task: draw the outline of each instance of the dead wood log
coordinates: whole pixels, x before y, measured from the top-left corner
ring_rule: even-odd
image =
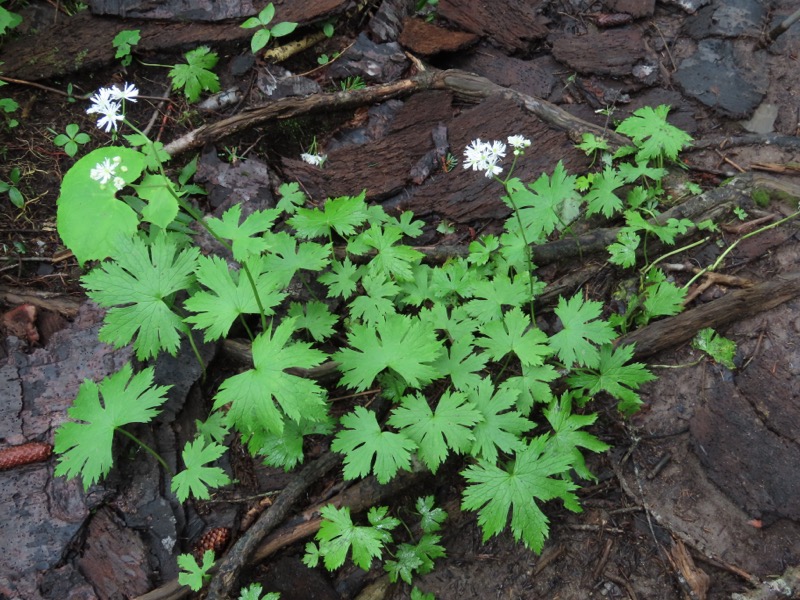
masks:
[[[49,310],[62,315],[68,318],[74,318],[77,314],[79,308],[83,301],[61,294],[30,289],[0,285],[0,301],[6,304],[11,305],[31,304],[41,309]]]
[[[579,142],[583,133],[588,132],[608,138],[612,145],[619,146],[631,143],[626,138],[583,120],[544,100],[497,85],[484,77],[458,70],[448,70],[442,71],[430,69],[403,80],[352,91],[317,94],[300,98],[291,97],[247,109],[238,114],[214,123],[202,126],[165,146],[165,151],[174,156],[216,141],[264,122],[353,108],[413,94],[425,90],[444,90],[452,92],[459,100],[469,103],[476,103],[493,95],[500,95],[511,100],[553,127],[567,132],[573,141]]]
[[[796,271],[778,275],[770,280],[745,289],[737,290],[709,303],[677,315],[651,324],[620,338],[617,344],[635,344],[634,358],[641,359],[690,340],[699,330],[707,327],[718,328],[735,321],[776,307],[800,295],[800,272]]]

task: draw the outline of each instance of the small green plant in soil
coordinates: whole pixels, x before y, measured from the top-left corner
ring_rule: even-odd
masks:
[[[68,156],[73,157],[77,154],[80,145],[85,145],[91,141],[90,136],[86,133],[80,131],[79,125],[73,123],[66,125],[65,133],[57,134],[53,140],[54,144],[59,147],[63,147],[64,151]]]
[[[342,91],[350,91],[364,89],[366,88],[366,84],[361,76],[353,76],[346,78],[340,82],[339,86]]]
[[[214,551],[208,550],[204,552],[200,563],[190,554],[180,554],[177,559],[178,565],[181,570],[178,576],[178,580],[179,584],[187,586],[193,591],[200,591],[202,588],[211,578],[210,570],[214,563]]]
[[[580,179],[559,165],[529,184],[512,175],[532,141],[513,134],[506,142],[474,140],[464,151],[463,167],[494,180],[510,214],[502,233],[474,239],[466,256],[453,256],[442,264],[429,264],[414,243],[424,225],[408,212],[394,216],[365,201],[366,190],[310,207],[298,183],[281,184],[276,206],[246,215],[238,204],[217,217],[204,218],[188,200],[191,165],[175,181],[167,174],[164,151],[124,118],[124,101],[135,101],[138,90],[128,85],[97,92],[91,110],[106,131],[130,126],[134,133],[123,137],[129,144],[98,148],[76,162],[64,177],[58,202],[58,232],[81,264],[99,260],[81,280],[89,296],[108,311],[99,339],[120,348],[131,343],[139,361],[150,361],[163,352],[175,355],[183,342],[197,351],[197,340],[218,341],[238,323],[251,339],[252,367],[221,381],[214,395],[212,411],[182,453],[183,470],[171,480],[177,499],[206,498],[211,489],[229,484],[228,476],[216,465],[227,431],[233,431],[253,456],[289,470],[304,462],[303,441],[307,435],[332,435],[331,450],[343,454],[345,480],[374,475],[382,484],[415,467],[435,473],[449,460],[458,465],[463,482],[462,509],[476,511],[485,540],[506,530],[539,553],[550,529],[542,504],[558,499],[570,511],[581,511],[575,477],[592,480],[583,453],[605,451],[609,447],[587,430],[598,418],[589,410],[596,396],[612,397],[625,416],[639,410],[639,386],[654,378],[642,364],[632,363],[633,347],[613,345],[619,333],[599,302],[581,293],[560,299],[553,312],[561,327],[550,334],[536,326],[536,299],[546,286],[536,275],[531,247],[570,233],[570,226],[583,215],[626,221],[611,257],[622,271],[638,266],[637,313],[616,315],[619,324],[680,312],[683,293],[645,254],[649,237],[670,245],[694,223],[680,221],[657,224],[648,219],[662,200],[663,162],[674,159],[687,138],[665,127],[666,107],[635,115],[635,147]],[[151,366],[137,373],[128,365],[99,384],[86,381],[56,436],[57,474],[81,478],[87,488],[113,467],[112,444],[115,433],[136,440],[128,426],[152,420],[163,402],[166,387],[153,385]],[[384,507],[371,509],[363,526],[344,508],[326,507],[316,543],[307,547],[307,560],[338,569],[348,556],[363,568],[394,547],[384,566],[393,578],[410,581],[442,555],[431,500],[417,505],[423,535],[395,546],[391,533],[400,521]],[[329,411],[329,387],[301,374],[322,365],[335,365],[339,387],[362,399],[367,392],[381,395],[389,405],[384,416],[355,400],[337,420]],[[221,243],[233,259],[201,254],[186,223],[191,218]],[[210,565],[204,556],[202,565],[181,557],[181,566],[196,586],[201,586]],[[295,282],[315,291],[297,295]]]
[[[9,199],[17,208],[22,209],[25,205],[25,198],[19,188],[21,177],[21,173],[20,169],[15,167],[10,170],[8,177],[8,181],[4,181],[0,180],[0,194],[4,193],[8,194]]]
[[[141,38],[140,34],[140,30],[122,30],[116,35],[112,41],[112,46],[116,49],[115,58],[120,59],[122,66],[130,66],[132,59],[132,50],[139,42]]]
[[[735,342],[718,334],[717,332],[710,328],[704,328],[697,333],[692,341],[692,346],[697,349],[705,353],[713,360],[731,370],[735,370],[736,366],[733,361],[736,353],[736,346]]]
[[[177,64],[171,68],[169,75],[175,88],[183,90],[188,102],[192,103],[198,100],[201,92],[205,91],[216,93],[221,89],[218,76],[211,71],[216,65],[218,61],[218,55],[205,45],[185,53],[186,64]]]
[[[269,43],[271,39],[285,36],[290,34],[297,28],[297,23],[289,22],[279,22],[269,26],[275,15],[275,6],[270,2],[265,8],[261,10],[257,16],[247,19],[240,27],[249,29],[258,28],[251,40],[251,50],[254,55]],[[332,25],[326,23],[326,26],[330,25],[332,31]]]

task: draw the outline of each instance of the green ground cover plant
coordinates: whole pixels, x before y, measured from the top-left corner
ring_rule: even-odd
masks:
[[[108,311],[99,339],[118,347],[132,344],[139,360],[150,361],[163,352],[175,355],[182,343],[196,344],[224,339],[237,322],[252,340],[253,367],[222,381],[215,393],[212,411],[182,453],[184,469],[170,480],[177,499],[207,498],[211,489],[229,484],[229,477],[214,463],[225,450],[224,441],[234,432],[254,456],[289,470],[304,462],[303,437],[314,434],[333,434],[331,450],[343,454],[345,480],[373,475],[383,484],[418,464],[434,473],[448,460],[459,461],[464,482],[462,508],[476,512],[485,540],[507,529],[533,551],[541,551],[550,527],[541,504],[558,499],[570,511],[580,511],[577,479],[592,479],[583,453],[605,451],[609,446],[587,431],[597,418],[589,409],[596,395],[611,396],[624,416],[638,410],[640,386],[654,378],[643,364],[632,363],[633,347],[613,345],[621,326],[679,312],[684,292],[639,251],[651,236],[668,245],[694,223],[681,221],[657,226],[648,220],[665,194],[658,183],[689,138],[666,122],[667,107],[638,111],[618,129],[630,131],[636,145],[601,159],[602,169],[577,177],[561,165],[527,184],[512,174],[532,142],[516,134],[506,142],[476,140],[465,149],[463,167],[496,180],[501,199],[512,211],[502,234],[484,236],[470,243],[469,254],[434,266],[412,244],[424,225],[410,213],[392,215],[365,201],[365,192],[334,198],[312,208],[297,183],[281,184],[276,206],[243,217],[238,204],[218,217],[203,217],[189,200],[191,165],[174,180],[166,173],[167,155],[124,118],[124,102],[135,101],[139,90],[128,86],[99,91],[90,110],[103,128],[131,127],[130,147],[116,144],[96,150],[77,161],[64,178],[58,203],[58,231],[82,265],[94,262],[82,280],[89,296]],[[579,294],[560,299],[554,311],[562,327],[549,335],[535,325],[536,298],[546,286],[537,278],[530,248],[556,236],[570,235],[570,226],[585,215],[627,222],[609,258],[622,269],[638,268],[635,313],[604,318],[602,303]],[[128,365],[98,384],[86,381],[55,440],[59,475],[81,478],[86,489],[110,471],[114,433],[132,436],[125,426],[154,418],[167,388],[153,385],[151,367],[137,373]],[[384,564],[391,577],[411,583],[413,574],[427,572],[444,552],[437,531],[443,516],[428,497],[417,504],[422,534],[415,543],[394,544],[391,532],[400,523],[385,507],[373,508],[359,525],[347,509],[323,508],[324,525],[307,549],[307,563],[339,568],[348,554],[363,569],[392,550]],[[387,414],[378,414],[357,402],[337,420],[329,414],[330,388],[296,373],[333,361],[339,373],[338,388],[357,395],[370,390],[388,400]],[[201,255],[185,223],[193,218],[228,250],[230,258]],[[210,565],[181,557],[181,566],[194,586],[201,586]],[[304,284],[309,295],[291,295],[292,282]],[[592,142],[586,151],[606,153],[602,146]],[[86,214],[99,215],[87,232]]]

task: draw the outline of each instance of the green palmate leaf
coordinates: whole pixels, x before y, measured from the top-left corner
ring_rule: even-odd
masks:
[[[23,20],[22,16],[16,13],[12,12],[1,6],[0,7],[0,35],[5,35],[10,30],[17,27]]]
[[[176,560],[181,571],[178,576],[178,581],[180,585],[185,585],[196,592],[202,589],[203,585],[211,579],[210,570],[214,563],[214,552],[211,550],[206,550],[203,555],[202,560],[202,564],[198,564],[195,558],[190,554],[180,554]]]
[[[212,218],[205,219],[208,226],[218,237],[231,240],[234,260],[241,262],[253,255],[259,254],[268,249],[268,242],[261,236],[256,235],[269,230],[279,215],[279,211],[272,209],[254,212],[246,217],[240,225],[242,208],[241,204],[235,204],[222,215],[222,219]]]
[[[395,298],[399,292],[399,288],[395,282],[387,279],[383,273],[366,275],[362,280],[365,294],[359,295],[350,302],[350,316],[354,319],[362,319],[365,324],[372,325],[384,320],[386,316],[396,313]]]
[[[242,314],[258,314],[260,310],[251,284],[244,271],[232,271],[222,258],[216,256],[200,257],[196,271],[197,280],[208,289],[195,292],[192,296],[185,301],[185,307],[194,314],[186,317],[185,321],[205,330],[204,337],[205,341],[215,340],[226,335],[234,321]],[[263,259],[252,259],[247,261],[256,284],[262,307],[266,315],[274,314],[274,309],[285,297],[283,282],[276,274],[267,272],[268,267]]]
[[[319,510],[323,519],[316,537],[320,545],[319,552],[324,558],[325,567],[330,571],[343,565],[349,550],[354,564],[365,570],[369,569],[374,558],[380,558],[384,547],[392,538],[388,532],[401,523],[396,519],[385,516],[387,511],[386,507],[370,509],[368,516],[371,526],[358,526],[353,523],[348,506],[338,509],[332,505],[328,505]]]
[[[430,290],[434,298],[448,302],[455,296],[459,296],[463,298],[473,297],[475,285],[482,280],[477,269],[471,266],[467,260],[460,258],[453,260],[448,260],[446,264],[431,271]]]
[[[562,498],[568,508],[577,506],[577,498],[573,492],[578,486],[562,477],[572,466],[572,457],[568,454],[561,454],[549,444],[545,435],[533,439],[526,448],[515,453],[515,458],[507,468],[501,468],[483,460],[461,472],[469,484],[463,494],[462,509],[478,511],[478,522],[482,529],[484,541],[504,530],[511,514],[511,529],[514,537],[536,552],[540,552],[548,532],[548,520],[537,504],[537,500],[546,501],[556,498]]]
[[[399,219],[391,216],[389,222],[393,225],[399,227],[403,234],[408,237],[413,238],[419,237],[423,232],[424,222],[419,220],[415,221],[413,212],[409,211],[405,211],[401,214]]]
[[[176,495],[180,502],[184,502],[190,494],[199,499],[206,499],[210,497],[208,487],[216,488],[229,484],[231,480],[220,467],[209,467],[205,465],[218,459],[226,451],[226,447],[213,442],[207,443],[200,437],[191,442],[187,443],[182,453],[185,469],[172,478],[171,489]]]
[[[620,174],[626,183],[632,183],[642,179],[647,179],[659,181],[667,175],[667,170],[662,168],[654,167],[649,166],[648,162],[639,160],[635,164],[627,163],[620,164],[618,168]]]
[[[571,454],[573,458],[573,467],[575,471],[582,479],[596,479],[586,467],[581,448],[595,452],[604,452],[611,447],[582,429],[593,424],[597,419],[597,414],[583,415],[572,414],[572,396],[568,393],[564,393],[560,400],[555,398],[548,408],[544,410],[544,414],[554,432],[550,442],[559,454]]]
[[[688,134],[667,122],[667,117],[670,107],[666,105],[661,105],[656,108],[648,107],[643,107],[635,111],[632,116],[622,121],[617,128],[617,132],[630,137],[634,142],[638,149],[636,156],[637,160],[646,161],[663,157],[673,160],[677,158],[680,151],[691,143],[692,139]]]
[[[294,214],[298,208],[304,205],[307,199],[305,194],[300,188],[297,182],[283,183],[279,188],[279,193],[281,197],[276,206],[276,209],[287,214]]]
[[[421,591],[416,586],[412,588],[411,595],[411,600],[436,600],[434,594],[430,593],[426,593]]]
[[[420,320],[430,324],[434,329],[444,331],[450,340],[454,341],[468,338],[471,344],[474,340],[474,334],[480,327],[480,323],[475,319],[470,317],[463,306],[456,306],[452,309],[448,309],[445,303],[434,303],[430,309],[422,309],[419,314]]]
[[[468,401],[466,395],[460,392],[445,391],[438,401],[435,411],[432,411],[426,398],[419,393],[403,397],[400,406],[394,409],[388,423],[415,442],[418,446],[417,455],[434,474],[450,452],[463,453],[469,451],[473,441],[472,428],[482,419],[481,415]]]
[[[420,517],[420,527],[424,533],[432,533],[440,530],[442,523],[447,519],[447,512],[440,508],[435,506],[435,501],[433,496],[419,497],[415,504],[415,508]]]
[[[579,371],[569,377],[568,382],[573,388],[584,390],[587,395],[592,396],[604,391],[621,401],[618,406],[621,412],[628,414],[637,411],[641,403],[637,390],[641,384],[656,379],[642,363],[626,364],[632,359],[634,350],[633,345],[624,345],[615,349],[609,344],[603,346],[600,350],[598,363],[595,367]]]
[[[211,413],[205,421],[195,420],[195,424],[198,434],[206,443],[215,442],[222,444],[230,431],[230,425],[227,419],[227,414],[223,411],[216,411]]]
[[[482,323],[489,323],[503,318],[503,307],[519,307],[528,302],[530,294],[530,288],[528,276],[517,276],[513,280],[503,274],[497,274],[491,280],[485,279],[474,282],[471,287],[474,297],[465,306],[468,313]]]
[[[126,237],[133,236],[137,229],[139,220],[135,211],[116,197],[118,190],[111,182],[103,185],[89,177],[91,172],[99,163],[121,159],[115,173],[127,185],[139,179],[145,165],[145,155],[128,148],[112,146],[94,150],[76,162],[64,176],[58,201],[57,226],[59,235],[81,264],[88,260],[101,260],[113,254],[115,241],[121,235]]]
[[[352,263],[348,257],[341,261],[332,261],[331,266],[331,270],[319,276],[318,280],[328,286],[328,298],[339,296],[346,300],[355,292],[359,281],[361,277],[361,272],[360,268]]]
[[[283,469],[288,472],[304,461],[303,438],[307,435],[329,435],[333,430],[333,423],[331,419],[326,418],[326,420],[314,422],[303,419],[299,423],[289,420],[285,422],[283,431],[279,434],[264,430],[254,432],[246,444],[252,455],[259,455],[263,457],[263,463],[269,466]]]
[[[535,182],[530,185],[530,190],[522,188],[511,194],[511,198],[519,211],[519,216],[528,238],[531,243],[544,238],[557,229],[561,229],[566,222],[564,212],[573,213],[579,199],[575,187],[576,176],[568,174],[560,160],[553,171],[553,175],[542,174]],[[514,219],[510,219],[509,226],[517,225]]]
[[[285,288],[290,284],[295,274],[300,270],[319,271],[325,268],[330,261],[330,245],[322,245],[311,242],[304,242],[298,243],[294,237],[285,232],[271,233],[267,232],[265,236],[270,250],[265,256],[264,271],[278,278],[280,287]]]
[[[474,339],[470,332],[463,336],[453,337],[453,341],[450,346],[433,365],[440,374],[450,377],[454,388],[461,390],[476,386],[481,377],[477,373],[483,370],[489,358],[486,353],[476,353],[474,349]]]
[[[170,70],[169,75],[173,82],[173,86],[178,89],[183,89],[188,102],[195,102],[199,97],[202,91],[218,92],[220,88],[219,79],[211,70],[217,63],[218,55],[205,46],[190,51],[185,54],[186,64],[177,64]]]
[[[122,58],[130,54],[132,47],[138,44],[140,40],[140,30],[122,30],[112,39],[112,45],[116,50],[115,58]]]
[[[381,227],[373,224],[369,229],[361,233],[349,247],[349,251],[359,255],[373,250],[377,252],[367,266],[368,271],[373,274],[382,273],[388,277],[393,277],[399,281],[407,281],[413,278],[412,267],[420,262],[424,255],[420,252],[408,246],[395,244],[404,236],[401,227],[391,226]]]
[[[338,321],[338,317],[330,312],[328,305],[319,301],[310,301],[303,304],[296,302],[292,302],[287,313],[289,317],[295,318],[296,326],[299,329],[306,329],[315,341],[323,341],[331,336],[334,332],[334,326]]]
[[[469,253],[468,260],[471,264],[480,265],[486,265],[500,247],[500,241],[495,235],[487,235],[471,242],[469,246]]]
[[[119,238],[113,252],[116,262],[106,261],[81,279],[88,296],[103,307],[112,307],[106,314],[104,325],[99,334],[100,340],[118,347],[126,345],[136,336],[133,346],[140,361],[152,357],[162,350],[174,355],[178,350],[180,342],[180,333],[187,331],[187,327],[173,310],[172,300],[175,293],[190,286],[195,281],[192,273],[199,255],[198,248],[185,249],[179,252],[175,243],[162,233],[156,236],[150,247],[140,238]]]
[[[528,414],[535,403],[549,403],[552,399],[551,382],[559,378],[559,372],[550,364],[536,367],[522,365],[522,375],[511,377],[501,384],[501,390],[509,388],[515,391],[519,394],[516,405],[518,410],[523,414]]]
[[[284,428],[284,414],[299,424],[301,419],[320,421],[326,418],[327,406],[324,400],[324,391],[316,382],[284,372],[290,367],[309,368],[317,366],[327,358],[324,352],[311,348],[310,344],[289,341],[294,330],[294,319],[285,319],[273,331],[268,330],[258,335],[252,345],[252,352],[254,368],[229,378],[222,383],[215,399],[214,409],[230,403],[229,418],[242,433],[249,434],[260,429],[280,434]]]
[[[474,443],[471,449],[471,454],[490,463],[496,463],[499,451],[509,453],[522,449],[525,445],[521,438],[522,434],[534,428],[535,424],[514,409],[520,391],[507,386],[497,391],[489,378],[484,378],[472,389],[468,391],[467,396],[482,418],[473,429]]]
[[[736,342],[719,335],[711,328],[704,328],[697,333],[692,341],[692,346],[697,349],[708,354],[713,360],[732,370],[736,369],[736,365],[733,361],[736,351]]]
[[[610,255],[609,261],[623,268],[632,268],[636,263],[636,252],[642,239],[633,231],[624,228],[619,231],[617,238],[618,241],[608,246],[608,250]]]
[[[153,171],[157,171],[171,159],[171,155],[165,151],[163,143],[158,141],[153,142],[143,135],[139,134],[129,134],[122,137],[133,147],[139,148],[140,153],[145,157],[145,163],[148,170]]]
[[[280,600],[280,593],[274,592],[262,596],[263,589],[261,585],[256,583],[254,583],[249,586],[240,590],[239,600]]]
[[[161,175],[147,174],[138,185],[134,186],[139,197],[149,202],[142,212],[143,219],[164,229],[173,222],[178,213],[179,206],[176,198],[177,193],[169,179]]]
[[[287,222],[296,229],[299,237],[307,238],[328,237],[334,232],[342,236],[350,236],[354,234],[357,227],[363,224],[367,219],[367,207],[364,201],[366,191],[362,191],[358,196],[346,196],[327,200],[322,209],[315,209],[298,208],[294,216]]]
[[[341,384],[360,391],[365,390],[371,386],[378,374],[389,368],[403,378],[409,386],[420,387],[436,377],[437,373],[432,364],[442,352],[442,345],[437,339],[433,326],[414,317],[403,315],[388,315],[384,321],[377,323],[374,327],[354,324],[348,338],[350,347],[340,351],[333,356],[340,364],[340,369],[343,373]]]
[[[130,423],[147,423],[159,413],[158,409],[167,399],[165,395],[170,386],[153,386],[154,371],[151,367],[135,375],[130,364],[126,364],[116,373],[104,379],[99,385],[89,380],[84,381],[72,406],[67,413],[72,420],[63,424],[55,432],[54,451],[61,456],[54,475],[72,477],[80,475],[85,489],[107,474],[113,465],[112,444],[115,430]]]
[[[550,355],[551,351],[547,344],[547,335],[537,328],[531,328],[530,317],[522,312],[521,308],[515,307],[504,314],[501,321],[490,321],[483,326],[482,331],[485,337],[476,338],[475,344],[486,349],[489,356],[492,360],[499,361],[511,353],[515,354],[523,365],[536,366],[542,365],[546,357]]]
[[[400,579],[411,585],[414,573],[427,574],[433,570],[435,559],[447,556],[444,548],[439,544],[442,536],[426,533],[417,544],[401,543],[395,552],[396,560],[386,560],[384,567],[393,583]]]
[[[642,325],[659,316],[670,316],[680,313],[683,309],[683,304],[686,294],[686,290],[666,280],[664,273],[658,269],[652,269],[648,274],[645,289],[645,299],[643,303],[643,313],[636,321]]]
[[[585,365],[593,366],[597,364],[599,354],[596,346],[611,342],[615,336],[614,330],[608,322],[598,320],[602,310],[602,303],[594,301],[583,301],[578,295],[568,300],[560,298],[558,305],[554,312],[560,319],[563,326],[562,330],[550,337],[550,346],[555,349],[562,362],[568,367],[575,363],[580,366]]]
[[[380,483],[388,483],[400,469],[410,470],[411,452],[417,448],[416,444],[406,435],[381,430],[374,413],[360,406],[356,406],[353,412],[342,417],[341,422],[344,428],[338,433],[331,446],[332,450],[344,454],[344,479],[353,479],[366,476],[372,471]]]
[[[614,193],[625,184],[625,182],[618,171],[607,165],[601,175],[597,174],[594,178],[590,189],[584,199],[587,204],[587,215],[591,215],[601,213],[608,219],[623,208],[623,200]]]

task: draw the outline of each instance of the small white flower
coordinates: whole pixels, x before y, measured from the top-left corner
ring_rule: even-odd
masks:
[[[125,186],[125,182],[123,178],[116,176],[114,178],[112,183],[116,190],[118,191],[122,190]]]
[[[317,154],[303,153],[300,158],[305,162],[314,166],[322,166],[327,159],[327,155]]]
[[[139,93],[138,87],[130,83],[125,83],[123,89],[120,89],[114,86],[110,88],[111,91],[110,96],[116,100],[127,100],[135,103]]]
[[[507,138],[509,144],[516,149],[523,149],[531,146],[531,141],[521,135],[514,135]]]
[[[116,112],[117,109],[112,108],[118,104],[112,99],[112,88],[102,88],[90,98],[92,104],[89,109],[86,110],[87,114],[102,113],[106,113],[111,111]]]
[[[124,120],[124,115],[115,112],[109,111],[110,112],[104,113],[102,117],[97,120],[97,127],[104,130],[108,133],[110,133],[112,129],[117,130],[117,123]]]
[[[497,165],[498,160],[505,156],[506,148],[505,144],[499,141],[487,142],[483,142],[479,139],[477,139],[465,148],[464,155],[465,155],[464,168],[471,168],[477,171],[484,171],[486,177],[491,177],[502,172],[502,168]]]
[[[119,162],[112,162],[112,159],[107,158],[101,163],[97,163],[94,168],[91,169],[90,174],[91,179],[97,181],[103,186],[116,176],[116,168]]]

